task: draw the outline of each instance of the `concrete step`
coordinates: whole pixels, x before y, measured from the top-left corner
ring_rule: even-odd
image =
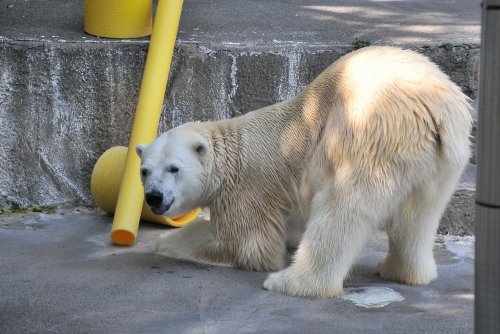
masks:
[[[479,56],[480,0],[398,2],[346,1],[312,1],[290,2],[285,0],[259,1],[204,1],[185,0],[184,8],[160,126],[161,131],[188,121],[221,119],[238,115],[292,97],[309,83],[326,67],[341,56],[351,51],[356,40],[368,41],[377,45],[397,45],[418,51],[430,57],[474,100],[477,96]],[[127,144],[148,45],[148,39],[125,39],[109,40],[86,35],[83,31],[82,0],[31,0],[23,1],[5,0],[0,3],[0,114],[0,206],[15,203],[26,206],[47,205],[67,206],[92,204],[89,192],[90,174],[97,158],[109,147]]]
[[[470,164],[466,167],[459,184],[446,209],[441,220],[438,230],[438,234],[446,235],[447,234],[460,236],[471,235],[475,235],[475,200],[476,178],[476,165]]]

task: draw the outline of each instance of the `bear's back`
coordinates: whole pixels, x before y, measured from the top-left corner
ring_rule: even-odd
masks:
[[[328,118],[324,140],[330,160],[344,161],[364,165],[370,170],[369,162],[377,162],[382,166],[392,163],[410,167],[418,158],[422,161],[432,159],[442,153],[451,161],[462,161],[464,156],[468,155],[467,144],[471,126],[470,105],[467,98],[456,85],[437,66],[424,56],[412,51],[391,47],[367,47],[346,55],[330,66],[311,84],[306,92],[306,99],[322,101],[317,110],[328,110]]]

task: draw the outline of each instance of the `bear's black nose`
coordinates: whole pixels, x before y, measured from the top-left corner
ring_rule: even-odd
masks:
[[[155,191],[151,191],[153,192],[147,192],[145,196],[147,204],[153,207],[159,206],[162,204],[163,200],[163,195],[161,192]]]

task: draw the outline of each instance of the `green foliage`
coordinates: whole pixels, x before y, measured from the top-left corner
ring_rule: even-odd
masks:
[[[6,208],[0,208],[0,214],[4,214],[25,213],[53,213],[56,211],[56,207],[52,206],[48,206],[28,207],[22,207],[16,204],[14,204],[10,206],[12,207]]]
[[[454,47],[454,45],[452,43],[442,43],[440,47],[447,51],[452,51]]]
[[[371,46],[372,44],[373,43],[369,40],[356,38],[352,44],[355,50],[365,47]]]

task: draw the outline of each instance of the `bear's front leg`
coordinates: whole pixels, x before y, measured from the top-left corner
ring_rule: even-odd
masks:
[[[312,202],[310,219],[307,225],[303,238],[295,255],[293,263],[289,268],[270,275],[263,284],[264,288],[271,291],[293,296],[315,298],[324,298],[340,296],[343,292],[343,282],[356,258],[360,252],[371,229],[371,223],[366,219],[377,216],[366,211],[366,207],[362,207],[354,201],[337,200],[331,195],[332,191],[327,191],[316,194]]]
[[[213,238],[210,229],[210,222],[206,221],[198,220],[183,227],[170,232],[163,233],[157,240],[155,249],[158,254],[168,257],[185,260],[199,263],[216,265],[221,266],[232,266],[235,264],[228,262],[227,258],[223,259],[216,255],[222,253],[216,250],[216,242]]]

